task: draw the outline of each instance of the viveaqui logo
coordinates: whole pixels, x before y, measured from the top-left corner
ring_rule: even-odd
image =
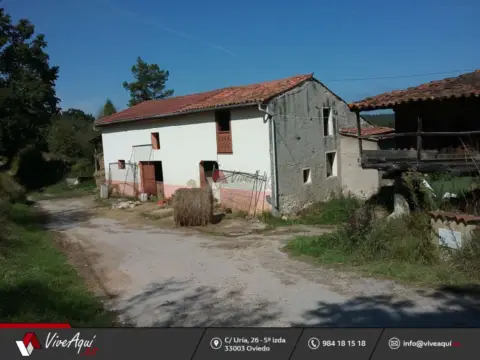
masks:
[[[34,349],[41,349],[40,343],[35,333],[33,332],[29,332],[24,335],[23,340],[19,341],[16,341],[17,346],[22,356],[30,356],[32,353]]]

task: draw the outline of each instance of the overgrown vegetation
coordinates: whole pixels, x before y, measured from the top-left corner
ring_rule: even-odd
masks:
[[[0,99],[0,299],[0,319],[5,322],[68,322],[76,326],[111,326],[114,319],[113,315],[104,310],[101,301],[88,291],[82,280],[60,250],[53,234],[44,228],[45,217],[34,207],[26,205],[27,192],[40,189],[59,182],[66,176],[92,176],[94,147],[91,139],[98,135],[93,128],[94,117],[80,110],[72,109],[65,111],[59,110],[55,86],[59,69],[49,63],[49,55],[45,52],[47,44],[43,35],[36,35],[34,26],[26,18],[13,23],[11,17],[0,7],[0,85],[2,92]],[[66,184],[61,183],[48,190],[53,193],[62,193]],[[76,190],[86,189],[85,184]]]
[[[296,255],[307,255],[322,263],[339,264],[371,274],[380,275],[416,283],[432,285],[437,284],[453,284],[480,283],[480,231],[474,234],[474,238],[458,251],[439,247],[430,223],[428,211],[447,201],[440,196],[438,202],[432,196],[431,191],[425,188],[418,173],[406,173],[403,178],[408,192],[412,210],[411,214],[392,219],[378,218],[374,204],[366,202],[355,208],[348,208],[349,219],[332,233],[314,237],[302,236],[292,240],[285,249]]]
[[[41,192],[36,192],[30,193],[30,197],[34,200],[52,199],[59,198],[70,198],[83,196],[87,195],[91,195],[96,193],[96,183],[92,180],[86,180],[88,181],[81,182],[77,185],[70,185],[66,182],[62,182],[43,188]]]
[[[281,218],[273,217],[269,211],[261,215],[261,219],[268,224],[272,226],[282,226],[295,224],[312,225],[336,225],[344,223],[348,220],[353,212],[360,207],[361,201],[352,196],[340,194],[325,202],[315,203],[302,210],[295,216],[291,218]]]
[[[111,326],[114,320],[114,316],[105,310],[100,300],[90,293],[73,267],[68,264],[66,258],[57,248],[52,233],[43,229],[44,217],[33,208],[20,203],[12,204],[2,201],[0,206],[0,318],[5,322],[68,322],[75,326]]]

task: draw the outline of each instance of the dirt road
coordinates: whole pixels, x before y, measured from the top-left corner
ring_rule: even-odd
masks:
[[[440,291],[425,291],[409,289],[390,281],[370,279],[319,267],[288,258],[280,249],[292,235],[291,233],[257,234],[234,237],[210,236],[193,231],[163,229],[152,226],[141,226],[125,220],[114,220],[105,216],[91,215],[86,199],[42,201],[40,205],[51,214],[51,229],[64,233],[75,250],[71,255],[76,265],[91,270],[96,286],[110,295],[110,305],[118,311],[122,319],[138,326],[289,326],[293,325],[320,326],[479,326],[478,299],[473,295],[454,289],[444,289]]]

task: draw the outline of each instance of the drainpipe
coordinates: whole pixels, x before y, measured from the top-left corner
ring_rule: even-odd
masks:
[[[280,216],[279,209],[278,183],[277,160],[276,147],[275,124],[273,118],[273,114],[269,113],[268,108],[268,104],[265,109],[262,108],[262,104],[258,102],[258,110],[266,114],[269,122],[270,130],[270,134],[272,154],[272,195],[273,200],[271,204],[273,210],[272,215],[276,216]]]

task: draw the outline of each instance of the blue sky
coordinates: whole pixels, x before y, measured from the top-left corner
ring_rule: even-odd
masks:
[[[132,79],[130,69],[138,56],[170,71],[169,86],[179,95],[229,86],[259,82],[311,72],[346,101],[358,100],[367,96],[432,80],[457,75],[453,73],[404,78],[357,81],[343,81],[339,80],[441,72],[466,69],[480,68],[480,53],[478,23],[480,0],[415,0],[389,1],[381,0],[291,1],[283,0],[271,1],[245,0],[241,1],[209,0],[204,1],[100,0],[3,0],[3,6],[14,19],[29,18],[35,25],[38,33],[45,33],[52,64],[60,66],[57,94],[61,99],[63,108],[73,107],[96,113],[108,96],[119,109],[125,109],[129,96],[122,86],[123,81]]]

